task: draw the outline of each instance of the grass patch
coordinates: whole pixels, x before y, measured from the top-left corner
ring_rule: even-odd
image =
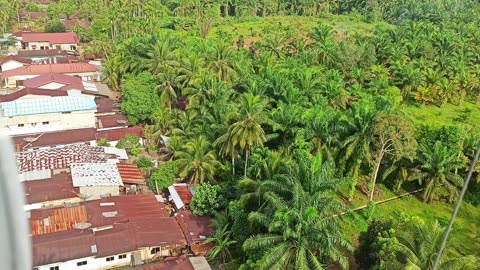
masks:
[[[395,218],[399,213],[403,212],[411,216],[417,216],[430,223],[436,219],[444,226],[446,227],[453,211],[454,205],[441,202],[435,202],[431,204],[423,203],[418,196],[414,196],[407,197],[382,204],[377,206],[374,213],[373,218]],[[455,221],[451,235],[449,240],[452,246],[458,253],[466,255],[476,255],[480,254],[480,208],[465,202],[461,206],[459,213]],[[343,225],[345,236],[351,237],[353,243],[356,247],[358,244],[358,235],[362,232],[367,230],[368,223],[364,214],[360,211],[352,214],[349,214],[344,218],[345,222]],[[353,208],[367,204],[368,198],[360,192],[356,192],[353,203],[349,208]],[[380,184],[380,188],[384,191],[384,197],[375,200],[387,199],[396,195]],[[406,193],[403,189],[399,194]]]
[[[409,116],[416,125],[427,124],[433,125],[435,127],[440,127],[446,125],[456,125],[471,126],[474,132],[480,132],[480,103],[475,104],[466,102],[461,106],[450,104],[446,104],[441,107],[433,105],[420,105],[408,104],[401,110],[408,116]]]

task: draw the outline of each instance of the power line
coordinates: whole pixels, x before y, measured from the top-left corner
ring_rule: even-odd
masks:
[[[472,162],[460,195],[455,207],[454,211],[450,220],[444,236],[442,240],[441,245],[436,258],[433,266],[433,270],[436,270],[439,264],[441,256],[446,244],[448,238],[455,219],[458,213],[460,206],[469,184],[472,175],[480,154],[480,144]]]

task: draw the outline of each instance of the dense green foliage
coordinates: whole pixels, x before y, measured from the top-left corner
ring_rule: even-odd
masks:
[[[98,146],[109,147],[110,145],[109,141],[107,140],[109,139],[104,138],[100,138],[96,143]]]
[[[117,148],[123,148],[128,150],[132,150],[140,146],[140,141],[139,143],[140,138],[136,135],[135,135],[130,134],[125,136],[118,141],[116,145]]]
[[[159,166],[158,170],[154,171],[151,176],[149,182],[149,186],[151,190],[155,190],[159,192],[165,189],[174,183],[174,181],[178,173],[178,169],[174,162],[169,161],[164,163],[163,163]]]
[[[61,21],[57,19],[58,20],[52,20],[46,23],[44,31],[49,33],[53,33],[66,32],[66,30],[65,26]]]
[[[151,160],[144,156],[140,156],[135,162],[135,163],[139,168],[143,169],[150,168],[154,166],[153,162]]]
[[[123,112],[127,115],[129,120],[132,124],[136,124],[140,121],[144,121],[148,119],[155,109],[155,108],[159,106],[159,100],[154,90],[155,83],[153,77],[150,73],[144,72],[136,76],[130,76],[125,78],[123,84],[123,101],[121,105],[122,112]]]
[[[194,214],[202,216],[207,214],[211,214],[220,207],[220,203],[219,203],[222,199],[219,193],[220,189],[218,185],[211,185],[207,183],[203,185],[196,188],[190,204],[190,208]]]

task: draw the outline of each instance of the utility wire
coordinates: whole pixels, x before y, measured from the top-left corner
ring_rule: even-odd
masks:
[[[440,259],[448,238],[455,219],[457,215],[462,201],[467,189],[473,173],[473,171],[477,163],[480,153],[480,144],[479,147],[473,160],[472,161],[469,171],[464,184],[458,200],[455,207],[454,211],[450,220],[444,236],[442,240],[441,245],[436,258],[433,266],[433,270],[436,270],[439,265]]]

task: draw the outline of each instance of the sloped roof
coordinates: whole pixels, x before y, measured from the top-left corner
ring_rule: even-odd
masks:
[[[7,102],[0,103],[0,107],[3,116],[8,117],[31,115],[66,112],[92,110],[96,109],[95,101],[91,98],[80,96],[54,96],[54,97],[23,99]]]
[[[124,115],[120,114],[115,114],[111,115],[107,115],[97,116],[97,128],[102,129],[106,128],[123,127],[128,126],[129,124],[128,120]]]
[[[64,231],[73,230],[75,225],[81,223],[86,223],[89,218],[87,214],[87,208],[84,206],[77,206],[79,207],[63,208],[57,208],[50,211],[46,211],[42,209],[35,211],[31,212],[30,222],[31,230],[32,235],[36,235],[47,234]]]
[[[36,57],[46,57],[51,56],[49,57],[58,56],[64,56],[64,57],[68,56],[68,52],[64,50],[49,49],[47,50],[22,50],[18,51],[17,55],[21,57],[27,57],[31,58]],[[22,32],[18,32],[20,37],[24,33]]]
[[[35,95],[48,97],[61,96],[68,96],[68,92],[64,91],[55,91],[43,89],[35,88],[25,88],[10,94],[4,95],[0,95],[0,101],[1,103],[14,101],[24,96],[31,95]]]
[[[55,73],[46,73],[48,74],[43,74],[33,78],[23,81],[23,86],[33,88],[37,88],[45,85],[51,83],[55,83],[64,84],[64,86],[60,87],[59,90],[68,90],[72,89],[85,90],[80,77],[72,76],[63,74]]]
[[[67,32],[65,33],[23,33],[22,36],[22,42],[48,42],[52,44],[77,44],[79,43],[79,39],[77,34],[72,32]]]
[[[97,72],[96,68],[92,65],[87,63],[60,63],[58,64],[47,64],[31,65],[10,70],[3,72],[1,75],[2,78],[7,78],[16,76],[29,75],[40,75],[50,73],[78,73]]]
[[[122,128],[98,131],[96,135],[96,139],[98,140],[102,138],[106,138],[109,141],[117,141],[124,137],[124,136],[129,135],[131,134],[136,135],[141,138],[143,137],[143,128],[139,126],[133,126],[135,127]]]
[[[197,216],[189,211],[181,211],[176,214],[176,219],[180,225],[183,231],[189,245],[191,245],[195,243],[202,242],[208,237],[212,235],[213,230],[210,226],[211,219],[207,216]]]
[[[8,56],[7,56],[0,61],[0,65],[2,65],[8,62],[13,61],[21,63],[26,65],[27,64],[31,64],[33,60],[24,58],[14,55],[10,55]]]
[[[95,140],[96,128],[84,128],[86,129],[67,130],[63,131],[43,133],[35,135],[27,135],[17,136],[13,137],[14,145],[21,150],[24,147],[30,148],[61,145],[64,145],[87,142]],[[34,140],[30,140],[30,138],[34,138]]]
[[[26,181],[22,182],[24,188],[25,196],[27,204],[31,204],[50,201],[65,199],[70,198],[76,198],[79,192],[79,188],[73,187],[71,175],[68,173],[59,173],[61,174],[53,175],[47,179],[40,180]]]
[[[145,184],[145,180],[143,174],[137,165],[133,164],[123,163],[116,163],[117,167],[121,177],[124,184]]]
[[[94,186],[96,187],[101,186],[121,186],[123,185],[121,176],[115,164],[107,163],[70,163],[70,169],[72,176],[73,186],[77,187]]]

